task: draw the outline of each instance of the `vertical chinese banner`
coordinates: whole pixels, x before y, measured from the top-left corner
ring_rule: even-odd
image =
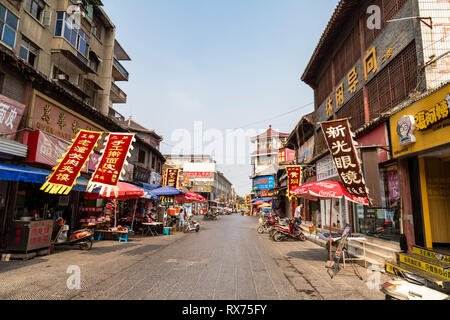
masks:
[[[370,199],[368,190],[366,186],[359,157],[355,147],[355,144],[348,120],[346,119],[339,120],[331,121],[320,123],[330,152],[333,158],[335,166],[345,189],[347,190],[349,194],[361,199],[368,200],[371,204],[373,199]]]
[[[179,186],[178,179],[179,181],[179,173],[180,169],[170,168],[168,168],[165,173],[165,185],[163,186],[170,186],[174,188],[178,188]]]
[[[302,167],[300,166],[287,166],[285,168],[287,173],[288,179],[288,183],[287,196],[290,200],[296,195],[291,193],[290,191],[300,186],[301,185],[302,171]]]
[[[59,164],[53,168],[53,172],[41,188],[41,190],[53,194],[63,194],[67,195],[75,184],[77,179],[80,175],[82,170],[89,159],[89,156],[93,153],[98,141],[103,133],[101,132],[95,132],[83,130],[80,130],[69,149],[67,153],[64,154],[62,160],[58,160]]]
[[[119,180],[125,172],[124,165],[128,164],[126,159],[131,156],[129,151],[133,149],[132,143],[135,141],[135,134],[115,133],[110,133],[108,137],[105,140],[106,146],[102,151],[102,155],[97,165],[97,167],[90,180],[87,189],[89,193],[95,188],[100,187],[101,189],[100,193],[104,194],[105,188],[107,197],[109,197],[112,192],[117,196],[117,185]]]

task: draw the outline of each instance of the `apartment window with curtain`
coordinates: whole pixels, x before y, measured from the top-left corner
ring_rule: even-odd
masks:
[[[88,59],[90,42],[90,37],[72,20],[65,12],[57,12],[57,20],[55,30],[55,36],[63,37],[79,52]]]
[[[2,5],[0,3],[0,41],[14,49],[16,40],[17,32],[19,21],[18,17],[12,13]]]

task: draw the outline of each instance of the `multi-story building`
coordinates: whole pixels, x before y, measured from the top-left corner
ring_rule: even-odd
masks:
[[[251,143],[253,143],[255,151],[251,155],[251,163],[253,167],[253,175],[259,175],[263,171],[272,168],[276,168],[278,164],[278,152],[286,142],[286,138],[290,135],[285,133],[281,133],[273,129],[271,125],[267,131],[257,136],[251,138]]]
[[[210,155],[164,155],[167,160],[166,166],[180,169],[180,179],[183,189],[197,193],[203,196],[208,200],[214,200],[223,206],[230,206],[233,200],[232,193],[232,184],[218,169],[216,163]]]
[[[66,0],[26,0],[20,1],[0,0],[0,165],[8,167],[0,170],[0,248],[4,247],[11,221],[35,212],[42,217],[49,211],[60,211],[71,226],[76,224],[83,192],[99,158],[103,144],[99,144],[69,197],[50,195],[39,190],[45,179],[67,148],[80,129],[108,132],[128,132],[132,130],[124,123],[125,119],[111,107],[116,103],[126,103],[126,95],[114,82],[128,80],[129,74],[118,60],[131,60],[115,38],[115,27],[103,9],[101,1],[95,0],[72,1]],[[138,137],[138,142],[147,145],[147,141]]]
[[[342,200],[332,202],[332,226],[338,229],[350,224],[356,232],[386,240],[386,248],[398,245],[404,233],[410,250],[413,244],[432,246],[431,230],[443,236],[438,241],[448,243],[448,213],[440,212],[429,214],[430,210],[425,208],[426,198],[422,193],[427,190],[424,178],[431,169],[422,156],[409,152],[403,157],[393,152],[394,137],[397,133],[397,126],[389,125],[389,117],[438,89],[450,80],[449,59],[450,42],[448,38],[448,30],[450,3],[434,0],[390,0],[362,1],[340,0],[302,76],[302,80],[314,89],[315,102],[314,123],[314,157],[305,164],[315,167],[315,180],[340,180],[329,152],[319,123],[327,120],[348,118],[361,150],[376,150],[375,163],[369,163],[363,158],[364,173],[376,178],[366,180],[372,196],[378,199],[375,207],[365,207]],[[320,201],[321,224],[324,228],[330,226],[330,201]],[[446,110],[439,119],[441,128],[436,144],[448,143],[448,127],[442,124]],[[438,98],[431,97],[426,107],[444,103],[448,85]],[[445,150],[440,153],[425,155],[438,158],[436,168],[444,168],[446,154]],[[435,170],[427,184],[439,175],[444,176],[444,171]],[[392,250],[386,249],[382,254],[392,258]],[[433,124],[437,118],[430,117],[425,123]],[[421,184],[422,197],[411,197],[412,193],[418,195]],[[416,127],[421,127],[420,117],[416,117]],[[445,197],[444,202],[450,199]]]

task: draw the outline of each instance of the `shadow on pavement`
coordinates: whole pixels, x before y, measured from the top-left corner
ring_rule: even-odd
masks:
[[[329,257],[329,255],[324,248],[315,248],[306,250],[298,251],[292,251],[288,253],[287,252],[287,256],[294,258],[303,260],[316,261],[324,261],[324,262],[328,261]]]
[[[120,255],[133,255],[131,256],[144,254],[158,249],[164,247],[164,245],[145,245],[147,246],[142,246],[138,248],[124,252]]]
[[[31,266],[38,264],[47,262],[48,260],[44,258],[39,257],[35,257],[35,258],[28,260],[11,260],[7,262],[0,262],[0,274],[3,273],[13,271],[17,269],[18,269]]]
[[[139,244],[129,243],[119,243],[115,245],[102,247],[96,246],[95,247],[95,242],[91,250],[83,252],[82,254],[91,255],[101,255],[126,249],[134,247],[139,246]]]

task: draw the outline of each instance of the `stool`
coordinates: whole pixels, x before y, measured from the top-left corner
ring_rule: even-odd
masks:
[[[103,232],[99,232],[97,237],[97,241],[99,241],[103,239]]]
[[[119,240],[120,243],[122,240],[126,242],[127,244],[128,240],[128,233],[120,233]]]

